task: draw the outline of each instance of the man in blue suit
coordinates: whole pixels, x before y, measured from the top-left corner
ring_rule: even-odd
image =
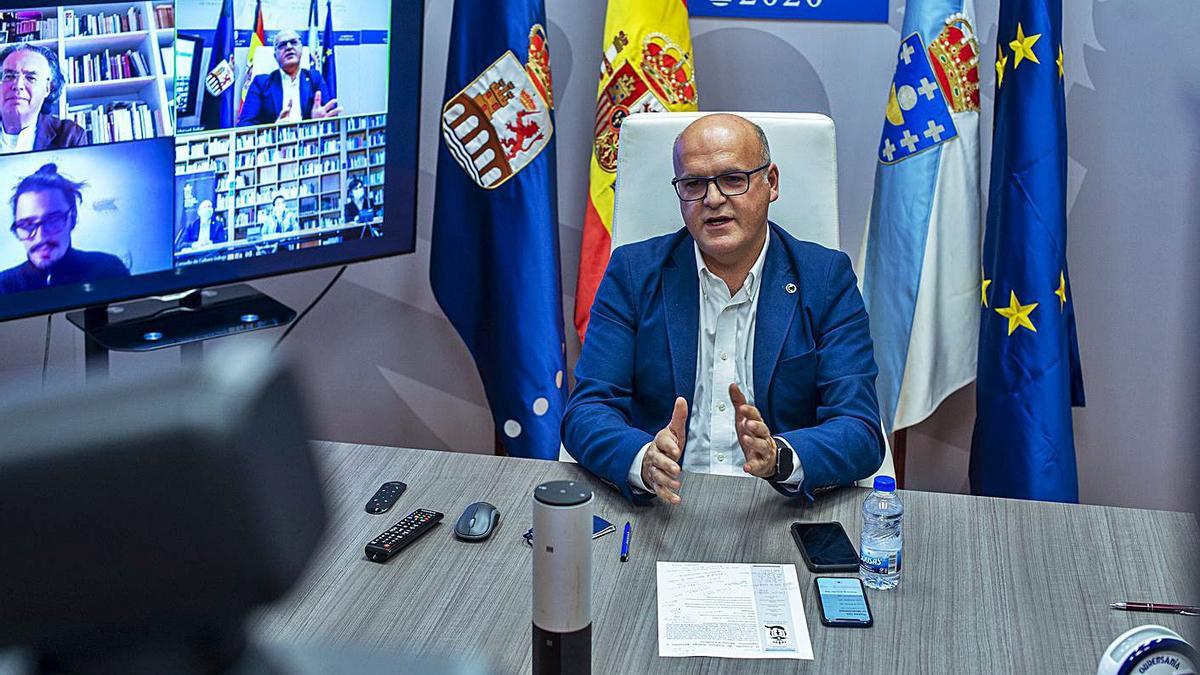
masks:
[[[582,465],[638,503],[651,501],[654,495],[677,505],[685,471],[756,476],[767,480],[784,495],[810,499],[817,488],[848,483],[872,474],[882,463],[884,447],[875,388],[876,369],[866,311],[847,255],[798,240],[767,220],[768,204],[778,198],[779,174],[762,129],[742,117],[724,114],[701,117],[679,135],[674,148],[675,185],[686,227],[675,233],[618,248],[612,256],[593,305],[588,333],[576,369],[577,385],[568,402],[562,427],[565,446]]]
[[[284,30],[276,34],[274,41],[274,54],[279,68],[271,73],[256,76],[249,87],[236,125],[240,127],[338,116],[342,111],[335,99],[326,101],[329,97],[324,80],[318,70],[300,67],[302,47],[300,36],[296,31]]]

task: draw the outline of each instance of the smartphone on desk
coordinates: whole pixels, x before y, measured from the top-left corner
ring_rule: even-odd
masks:
[[[815,577],[815,583],[822,624],[831,627],[872,627],[873,620],[861,580],[854,577]]]
[[[792,536],[807,567],[812,572],[818,573],[841,572],[857,572],[859,568],[859,553],[847,536],[840,522],[818,522],[812,523],[796,522],[791,525]]]

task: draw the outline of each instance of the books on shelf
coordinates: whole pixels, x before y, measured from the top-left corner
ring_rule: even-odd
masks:
[[[160,29],[174,28],[174,5],[155,5],[153,9],[155,13],[157,27]]]
[[[91,144],[152,138],[164,132],[163,121],[144,101],[115,101],[102,104],[85,104],[73,105],[68,108],[67,117],[86,130]]]
[[[103,13],[87,15],[78,15],[74,10],[66,9],[63,14],[63,37],[103,35],[139,31],[147,28],[143,20],[140,8],[133,6],[124,12],[117,12],[110,14]]]
[[[175,62],[174,53],[174,44],[159,48],[161,71],[169,81],[175,77],[174,68]]]
[[[102,52],[69,57],[65,59],[64,73],[68,83],[84,83],[115,80],[150,75],[151,71],[140,52],[135,50],[127,50],[118,54],[106,49]]]
[[[40,40],[53,39],[57,37],[58,25],[57,17],[29,18],[29,12],[0,12],[0,42],[7,43],[13,43]]]

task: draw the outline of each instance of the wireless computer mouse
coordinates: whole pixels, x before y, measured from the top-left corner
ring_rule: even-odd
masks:
[[[500,511],[493,505],[486,502],[476,502],[467,507],[457,521],[454,528],[454,533],[457,538],[467,541],[481,541],[487,539],[499,525]]]

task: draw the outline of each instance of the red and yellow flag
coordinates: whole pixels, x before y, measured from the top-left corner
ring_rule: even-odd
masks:
[[[591,158],[589,196],[585,215],[575,308],[574,322],[581,341],[586,333],[592,302],[607,265],[610,253],[616,162],[620,124],[625,117],[633,113],[698,110],[686,0],[608,0],[604,47],[600,69],[593,154]]]
[[[255,22],[247,57],[247,65],[242,88],[239,98],[238,107],[239,115],[247,93],[254,77],[265,72],[261,68],[256,70],[254,66],[256,53],[259,47],[263,47],[266,43],[262,9],[262,1],[258,0],[256,4]]]

